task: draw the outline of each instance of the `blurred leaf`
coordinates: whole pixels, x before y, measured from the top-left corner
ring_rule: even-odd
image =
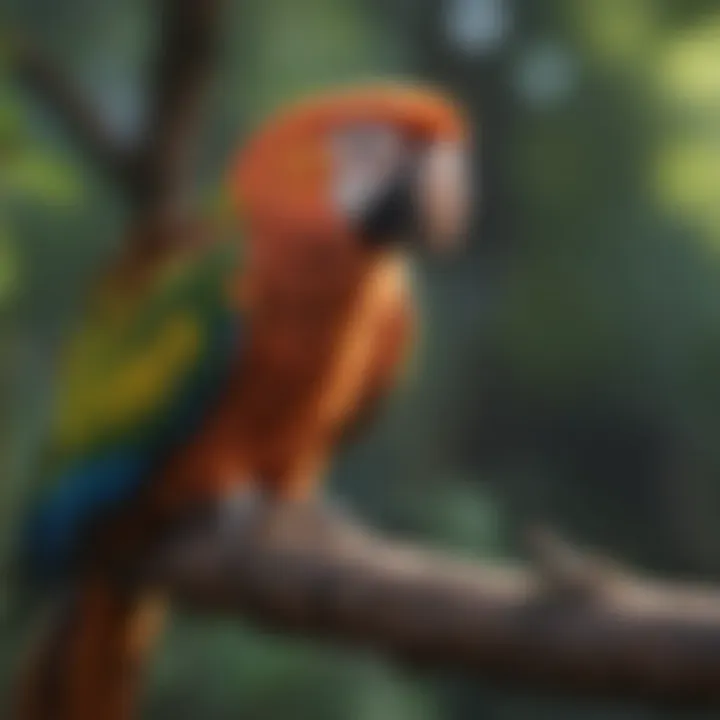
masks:
[[[582,41],[593,56],[609,66],[633,71],[642,68],[647,61],[652,59],[652,52],[659,37],[659,5],[652,0],[572,0],[565,0],[570,20]]]
[[[20,105],[8,86],[3,83],[2,71],[0,67],[0,176],[8,171],[7,165],[24,150],[27,144],[27,134]]]
[[[294,0],[275,0],[273,3],[257,0],[255,10],[258,14],[258,29],[263,39],[252,64],[256,80],[254,87],[250,90],[255,114],[260,117],[283,102],[320,87],[355,81],[387,69],[393,48],[399,45],[397,37],[384,37],[382,26],[372,21],[365,4],[354,0],[338,3],[333,0],[309,0],[299,3]]]
[[[350,703],[343,715],[350,720],[431,720],[440,717],[437,698],[432,696],[432,688],[426,683],[413,683],[386,665],[375,662],[367,664],[363,672],[357,672],[358,678],[352,686]]]
[[[4,166],[0,178],[0,190],[24,200],[38,201],[57,206],[67,206],[78,202],[82,193],[82,184],[77,174],[71,166],[39,150],[35,150],[22,153]]]
[[[717,113],[720,100],[720,13],[702,19],[702,23],[677,33],[663,47],[655,72],[657,83],[661,96],[687,113],[695,109],[708,108]]]
[[[670,211],[680,214],[686,221],[704,231],[714,244],[720,243],[720,131],[716,137],[688,136],[669,141],[659,149],[656,168],[655,185],[660,200]]]
[[[13,242],[7,229],[0,225],[0,308],[9,300],[12,299],[19,288],[20,282],[20,265],[15,244]]]
[[[0,79],[6,73],[11,54],[13,51],[13,38],[9,24],[3,14],[0,14]]]
[[[656,151],[655,165],[651,167],[651,176],[657,199],[661,206],[699,232],[699,238],[708,242],[717,250],[720,239],[720,71],[720,46],[717,41],[720,36],[720,14],[716,13],[690,28],[676,33],[663,48],[656,71],[656,89],[659,100],[668,106],[673,119],[662,135]]]
[[[503,527],[504,523],[502,509],[497,500],[486,487],[479,487],[477,483],[469,479],[464,482],[458,478],[443,481],[443,497],[434,501],[434,516],[437,523],[437,529],[444,541],[448,541],[458,548],[468,550],[480,556],[499,556],[504,549]]]

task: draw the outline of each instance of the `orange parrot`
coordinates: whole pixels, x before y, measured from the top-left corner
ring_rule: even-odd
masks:
[[[123,362],[107,363],[98,374],[98,391],[82,393],[91,373],[78,370],[80,396],[63,414],[71,419],[60,426],[61,469],[30,515],[24,556],[35,576],[72,579],[74,596],[62,632],[42,640],[22,681],[18,717],[24,720],[125,720],[132,716],[138,667],[150,649],[149,606],[140,592],[124,586],[116,569],[138,558],[189,509],[249,488],[277,501],[304,500],[314,494],[335,452],[352,430],[393,389],[411,345],[415,321],[415,304],[409,282],[408,255],[416,249],[450,250],[464,231],[469,205],[468,126],[457,105],[433,89],[384,84],[324,94],[283,111],[252,136],[230,169],[229,188],[244,235],[242,260],[229,273],[229,294],[222,279],[230,261],[225,256],[203,275],[197,259],[163,276],[128,309],[110,296],[97,299],[96,326],[117,344],[120,337],[144,338],[139,359],[122,345]],[[203,288],[202,313],[179,301],[177,288]]]

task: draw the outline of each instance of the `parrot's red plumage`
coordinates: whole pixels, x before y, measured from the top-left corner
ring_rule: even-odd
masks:
[[[97,558],[112,544],[118,553],[138,554],[158,528],[148,524],[171,519],[196,504],[252,484],[278,499],[305,498],[316,489],[340,441],[366,411],[393,387],[411,343],[415,319],[405,248],[392,241],[394,233],[406,234],[393,182],[407,156],[416,170],[432,148],[449,147],[462,154],[468,138],[467,124],[455,105],[434,91],[390,85],[332,93],[302,103],[278,116],[255,134],[233,165],[229,180],[233,199],[245,231],[243,263],[233,279],[229,301],[244,323],[242,348],[233,358],[222,396],[192,438],[174,450],[136,499],[108,523],[107,536],[97,536]],[[91,567],[73,616],[76,624],[60,644],[61,655],[50,670],[36,662],[23,692],[22,720],[125,720],[131,714],[132,684],[148,633],[142,605],[135,596],[126,597],[101,568]],[[429,230],[444,229],[462,213],[462,204],[453,195],[463,181],[454,174],[444,176],[434,167],[412,188],[414,207],[437,204],[428,220]],[[344,133],[368,129],[385,131],[396,145],[388,144],[389,171],[366,170],[369,156],[386,142],[381,136],[350,160],[338,160],[337,147]],[[52,698],[51,710],[39,700],[43,694]],[[373,212],[373,225],[363,225],[370,208]],[[378,151],[378,168],[387,159]],[[55,686],[42,688],[51,676]]]
[[[179,455],[165,479],[168,502],[184,503],[185,487],[204,495],[209,482],[221,485],[210,493],[250,480],[281,496],[295,497],[312,491],[328,463],[337,439],[369,402],[391,387],[411,339],[414,313],[405,256],[394,247],[366,245],[332,200],[332,158],[328,136],[335,130],[358,124],[387,125],[412,144],[464,143],[468,131],[458,110],[443,97],[427,91],[389,86],[354,90],[300,104],[269,124],[242,153],[231,178],[234,194],[248,227],[246,264],[237,280],[240,309],[249,319],[249,346],[237,365],[220,410],[190,447]]]

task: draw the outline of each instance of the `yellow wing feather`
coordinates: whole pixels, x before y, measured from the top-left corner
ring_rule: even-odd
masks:
[[[132,335],[143,318],[145,309],[159,294],[154,292],[148,296],[129,298],[107,296],[98,299],[84,326],[68,346],[62,369],[52,433],[55,449],[63,455],[75,453],[129,430],[156,411],[174,392],[178,379],[183,377],[196,361],[202,348],[204,329],[201,320],[191,307],[180,305],[157,318],[140,340],[133,340]]]

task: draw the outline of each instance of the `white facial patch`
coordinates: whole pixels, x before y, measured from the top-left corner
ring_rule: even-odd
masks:
[[[381,194],[405,159],[407,151],[399,134],[391,127],[380,125],[359,125],[338,132],[332,139],[332,152],[334,167],[334,200],[345,216],[352,220],[359,218],[372,203],[375,198]]]

